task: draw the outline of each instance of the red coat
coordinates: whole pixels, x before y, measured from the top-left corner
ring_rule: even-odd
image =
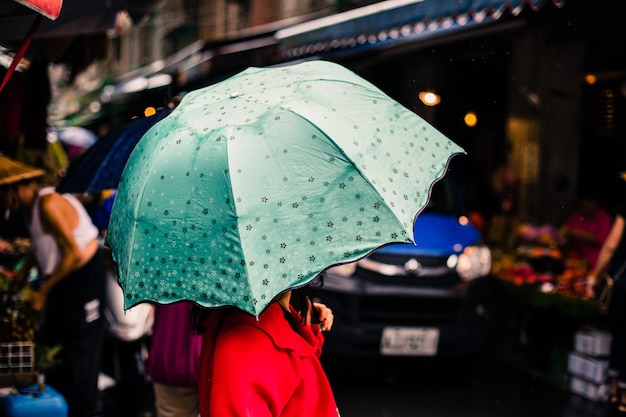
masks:
[[[238,310],[233,310],[224,318],[217,340],[214,335],[222,313],[218,310],[207,319],[200,362],[199,398],[201,417],[335,417],[339,415],[329,382],[319,360],[323,338],[318,325],[308,327],[299,321],[299,334],[295,332],[286,318],[283,308],[277,303],[273,303],[257,318]],[[300,317],[293,311],[294,317]]]

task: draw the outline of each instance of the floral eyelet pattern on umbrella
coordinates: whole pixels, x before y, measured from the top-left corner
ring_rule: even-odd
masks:
[[[125,294],[125,308],[147,300],[164,304],[186,299],[208,307],[235,306],[257,316],[280,292],[305,284],[332,265],[353,261],[388,243],[411,243],[414,218],[427,203],[433,183],[444,175],[450,158],[463,150],[414,113],[408,110],[370,83],[337,64],[320,61],[275,68],[250,68],[218,84],[188,93],[174,111],[147,132],[131,154],[121,179],[106,238],[119,269],[120,283]]]

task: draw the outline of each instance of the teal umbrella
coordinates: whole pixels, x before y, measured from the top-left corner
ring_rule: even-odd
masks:
[[[219,83],[188,93],[176,109],[146,132],[133,151],[122,174],[106,240],[119,269],[119,281],[124,292],[126,308],[145,301],[163,303],[190,300],[206,307],[234,306],[257,316],[280,292],[306,284],[330,266],[356,260],[387,243],[412,243],[413,222],[428,200],[433,183],[445,174],[450,157],[464,151],[417,115],[402,106],[373,85],[340,65],[321,60],[274,68],[250,68]]]

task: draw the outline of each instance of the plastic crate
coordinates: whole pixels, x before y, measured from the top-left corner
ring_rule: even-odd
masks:
[[[35,371],[35,365],[34,342],[11,342],[9,343],[0,343],[0,374],[29,373]]]

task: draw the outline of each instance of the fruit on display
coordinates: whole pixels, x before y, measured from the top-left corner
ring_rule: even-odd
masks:
[[[504,254],[494,261],[492,272],[494,277],[518,285],[536,286],[543,292],[550,292],[569,297],[584,299],[589,298],[586,290],[586,278],[589,271],[588,264],[584,260],[566,257],[558,248],[539,246],[526,245],[518,247],[514,254]]]
[[[0,342],[3,343],[23,341],[34,341],[36,321],[35,316],[35,312],[26,306],[19,295],[12,294],[7,291],[0,291],[0,304],[1,308],[0,313]]]
[[[24,301],[32,290],[28,285],[18,293],[11,292],[10,287],[12,278],[16,273],[13,271],[0,266],[0,343],[24,341],[33,341],[35,337],[36,323],[37,325],[36,314]]]

